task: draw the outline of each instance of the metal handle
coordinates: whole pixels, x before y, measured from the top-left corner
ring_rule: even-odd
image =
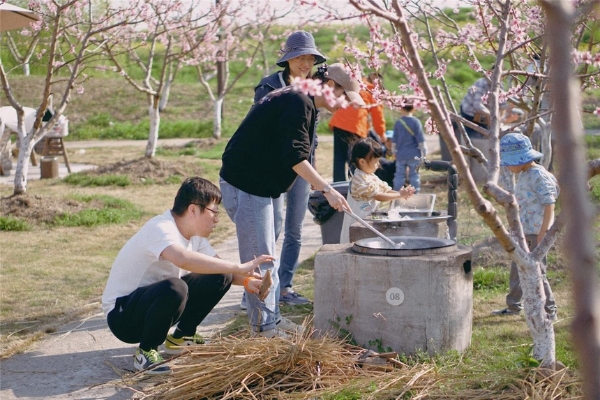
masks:
[[[397,248],[398,246],[396,243],[369,224],[350,210],[344,208],[344,212],[345,212],[351,216],[359,222],[364,226],[376,234],[394,248]]]

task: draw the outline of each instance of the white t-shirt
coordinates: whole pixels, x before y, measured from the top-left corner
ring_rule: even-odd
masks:
[[[113,309],[117,298],[128,295],[136,289],[172,277],[179,278],[190,272],[178,267],[160,257],[163,250],[172,245],[178,244],[189,250],[212,256],[217,254],[205,238],[195,236],[188,240],[183,237],[178,229],[169,209],[168,211],[149,220],[122,248],[114,261],[102,298],[102,309],[106,316]]]

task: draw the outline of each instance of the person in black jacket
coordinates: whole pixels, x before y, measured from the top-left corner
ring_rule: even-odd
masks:
[[[309,300],[292,289],[292,280],[298,265],[298,260],[301,247],[302,228],[307,208],[310,191],[310,186],[307,181],[299,177],[285,194],[274,201],[274,206],[283,208],[285,199],[285,210],[281,215],[285,214],[284,235],[281,251],[279,272],[280,288],[279,304],[294,305],[309,304]],[[254,104],[270,92],[283,87],[289,86],[293,78],[311,78],[313,65],[323,64],[326,60],[316,47],[313,36],[309,32],[301,31],[296,31],[288,37],[281,57],[276,64],[284,69],[262,79],[255,88]],[[317,146],[316,125],[315,123],[315,135],[312,142],[312,146],[308,161],[315,167],[315,151]],[[276,221],[275,233],[277,238],[281,230],[282,221]],[[247,308],[244,295],[241,305],[242,310]]]
[[[281,209],[274,208],[273,201],[290,188],[299,175],[313,187],[323,192],[330,205],[339,212],[349,208],[346,199],[322,178],[308,161],[311,151],[318,108],[324,107],[334,112],[336,107],[329,106],[324,92],[311,97],[289,86],[269,93],[255,104],[230,140],[223,154],[220,175],[220,184],[225,209],[236,226],[239,248],[240,260],[251,260],[257,254],[276,255],[275,221],[280,217]],[[281,317],[279,311],[279,279],[278,275],[279,260],[261,265],[263,272],[270,268],[273,281],[269,294],[262,302],[257,296],[246,291],[247,309],[253,333],[266,337],[285,336],[285,331],[297,330],[297,326]],[[345,94],[349,101],[360,106],[365,105],[359,94],[360,85],[340,63],[320,68],[314,77],[321,80],[325,89],[337,96]]]

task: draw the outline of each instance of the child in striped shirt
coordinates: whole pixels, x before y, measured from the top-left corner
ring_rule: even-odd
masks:
[[[362,138],[355,143],[352,149],[351,163],[356,167],[350,185],[347,198],[349,204],[353,212],[360,217],[363,218],[368,216],[379,208],[382,202],[387,202],[402,198],[410,198],[415,192],[415,188],[409,185],[397,191],[393,190],[388,184],[380,179],[375,173],[379,166],[379,162],[382,156],[383,152],[381,145],[371,138]],[[349,243],[349,227],[354,221],[352,217],[345,214],[340,237],[340,243]]]

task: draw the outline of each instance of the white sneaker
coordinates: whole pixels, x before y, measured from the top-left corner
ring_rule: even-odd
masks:
[[[282,330],[277,328],[272,329],[259,332],[255,332],[253,331],[251,336],[254,337],[258,337],[273,338],[277,337],[285,339],[289,339],[288,340],[292,338],[289,334]]]
[[[303,326],[297,324],[284,317],[280,317],[282,318],[276,323],[276,329],[280,329],[290,333],[296,334],[300,336],[304,333],[304,329]]]

